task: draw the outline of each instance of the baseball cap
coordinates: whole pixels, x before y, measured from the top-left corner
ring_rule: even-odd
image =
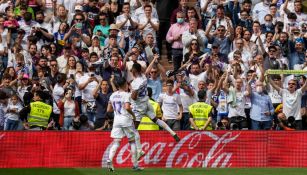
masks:
[[[97,35],[93,35],[92,38],[93,39],[97,38],[98,40],[99,38],[99,36]]]
[[[117,25],[115,24],[111,24],[109,30],[110,31],[111,30],[115,30],[119,31],[119,29]]]
[[[29,75],[28,74],[24,74],[22,78],[23,79],[29,79]]]
[[[75,11],[83,11],[83,7],[80,5],[76,5],[75,7]]]

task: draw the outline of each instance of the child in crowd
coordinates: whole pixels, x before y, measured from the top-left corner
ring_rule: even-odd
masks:
[[[19,97],[15,94],[13,95],[12,95],[8,104],[7,109],[5,116],[6,119],[5,120],[4,130],[17,130],[19,121],[19,113],[22,108],[22,106],[19,100]]]

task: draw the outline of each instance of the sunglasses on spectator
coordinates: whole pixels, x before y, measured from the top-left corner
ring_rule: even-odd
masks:
[[[49,66],[53,67],[57,67],[57,65],[55,64]]]
[[[83,19],[77,19],[77,18],[74,20],[79,21],[83,21]]]
[[[222,31],[222,32],[226,30],[222,29],[217,29],[218,31]]]
[[[288,85],[296,85],[296,83],[288,83]]]

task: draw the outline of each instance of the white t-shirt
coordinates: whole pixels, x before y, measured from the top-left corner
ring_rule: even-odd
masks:
[[[7,109],[5,110],[17,109],[17,113],[7,113],[5,114],[5,118],[9,118],[7,119],[18,121],[19,119],[19,114],[18,114],[22,109],[23,108],[21,104],[19,103],[15,104],[15,105],[11,103],[7,106]]]
[[[296,119],[294,120],[300,120],[302,119],[301,114],[301,104],[302,98],[303,92],[302,94],[302,89],[299,89],[295,91],[295,92],[291,94],[287,89],[281,89],[279,93],[281,94],[283,103],[283,113],[288,117],[292,116]]]
[[[246,117],[245,111],[246,97],[245,97],[247,93],[246,91],[244,92],[238,92],[234,93],[236,94],[236,104],[235,106],[229,105],[229,110],[228,117],[230,118],[235,116],[239,116]]]
[[[158,99],[157,101],[158,103],[162,103],[162,107],[163,115],[166,119],[176,119],[177,115],[178,117],[179,109],[179,105],[183,104],[182,103],[179,95],[177,94],[169,95],[166,93],[162,93],[164,94],[160,94]]]
[[[53,106],[53,110],[54,114],[60,114],[60,111],[57,104],[60,99],[64,96],[64,88],[62,87],[57,83],[54,87],[53,92],[53,99],[54,97]]]
[[[271,87],[270,88],[270,89],[268,93],[268,95],[269,95],[272,102],[272,104],[278,104],[282,103],[282,96],[278,93],[279,92]]]
[[[128,20],[122,27],[121,29],[125,36],[125,37],[129,37],[129,32],[128,28],[131,26],[130,20]],[[116,24],[123,23],[125,21],[126,21],[127,18],[126,18],[125,14],[123,14],[116,17]],[[136,22],[137,21],[135,17],[130,14],[132,21]]]
[[[156,39],[156,32],[150,23],[148,23],[142,31],[142,36],[145,37],[148,33],[152,33],[154,38]],[[146,16],[145,15],[141,15],[137,20],[138,23],[142,25],[146,24],[148,20]],[[152,23],[156,25],[159,24],[159,20],[156,18],[152,17],[151,19]]]
[[[75,10],[74,11],[75,6],[77,3],[82,4],[83,4],[83,0],[57,0],[57,3],[55,4],[61,5],[61,4],[65,6],[65,9],[69,11],[69,13],[73,13]]]
[[[75,116],[75,102],[73,101],[70,102],[66,101],[65,100],[64,107],[64,116]]]
[[[130,94],[126,92],[119,91],[115,91],[110,97],[110,99],[109,101],[112,105],[114,112],[114,117],[113,128],[120,127],[126,127],[133,126],[133,119],[132,117],[127,111],[124,107],[125,105],[125,103],[130,103]]]
[[[93,93],[93,92],[97,86],[99,84],[95,81],[91,81],[93,82],[88,83],[86,87],[82,90],[82,100],[84,100],[88,102],[94,102],[95,100],[95,99],[92,93]],[[83,84],[88,81],[88,80],[90,77],[89,73],[86,73],[85,75],[81,77],[79,81],[77,81],[77,84]],[[100,76],[96,75],[94,76],[98,79],[100,79]]]

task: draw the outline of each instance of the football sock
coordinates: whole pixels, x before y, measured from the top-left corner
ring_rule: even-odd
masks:
[[[131,160],[133,164],[134,167],[137,167],[138,166],[137,155],[137,150],[135,141],[131,141],[130,143],[131,151]]]
[[[113,159],[119,146],[120,146],[120,142],[118,141],[116,141],[114,140],[112,145],[110,149],[109,156],[109,160],[112,161],[113,161]]]
[[[156,124],[158,125],[167,131],[173,136],[176,134],[163,120],[157,119]]]

